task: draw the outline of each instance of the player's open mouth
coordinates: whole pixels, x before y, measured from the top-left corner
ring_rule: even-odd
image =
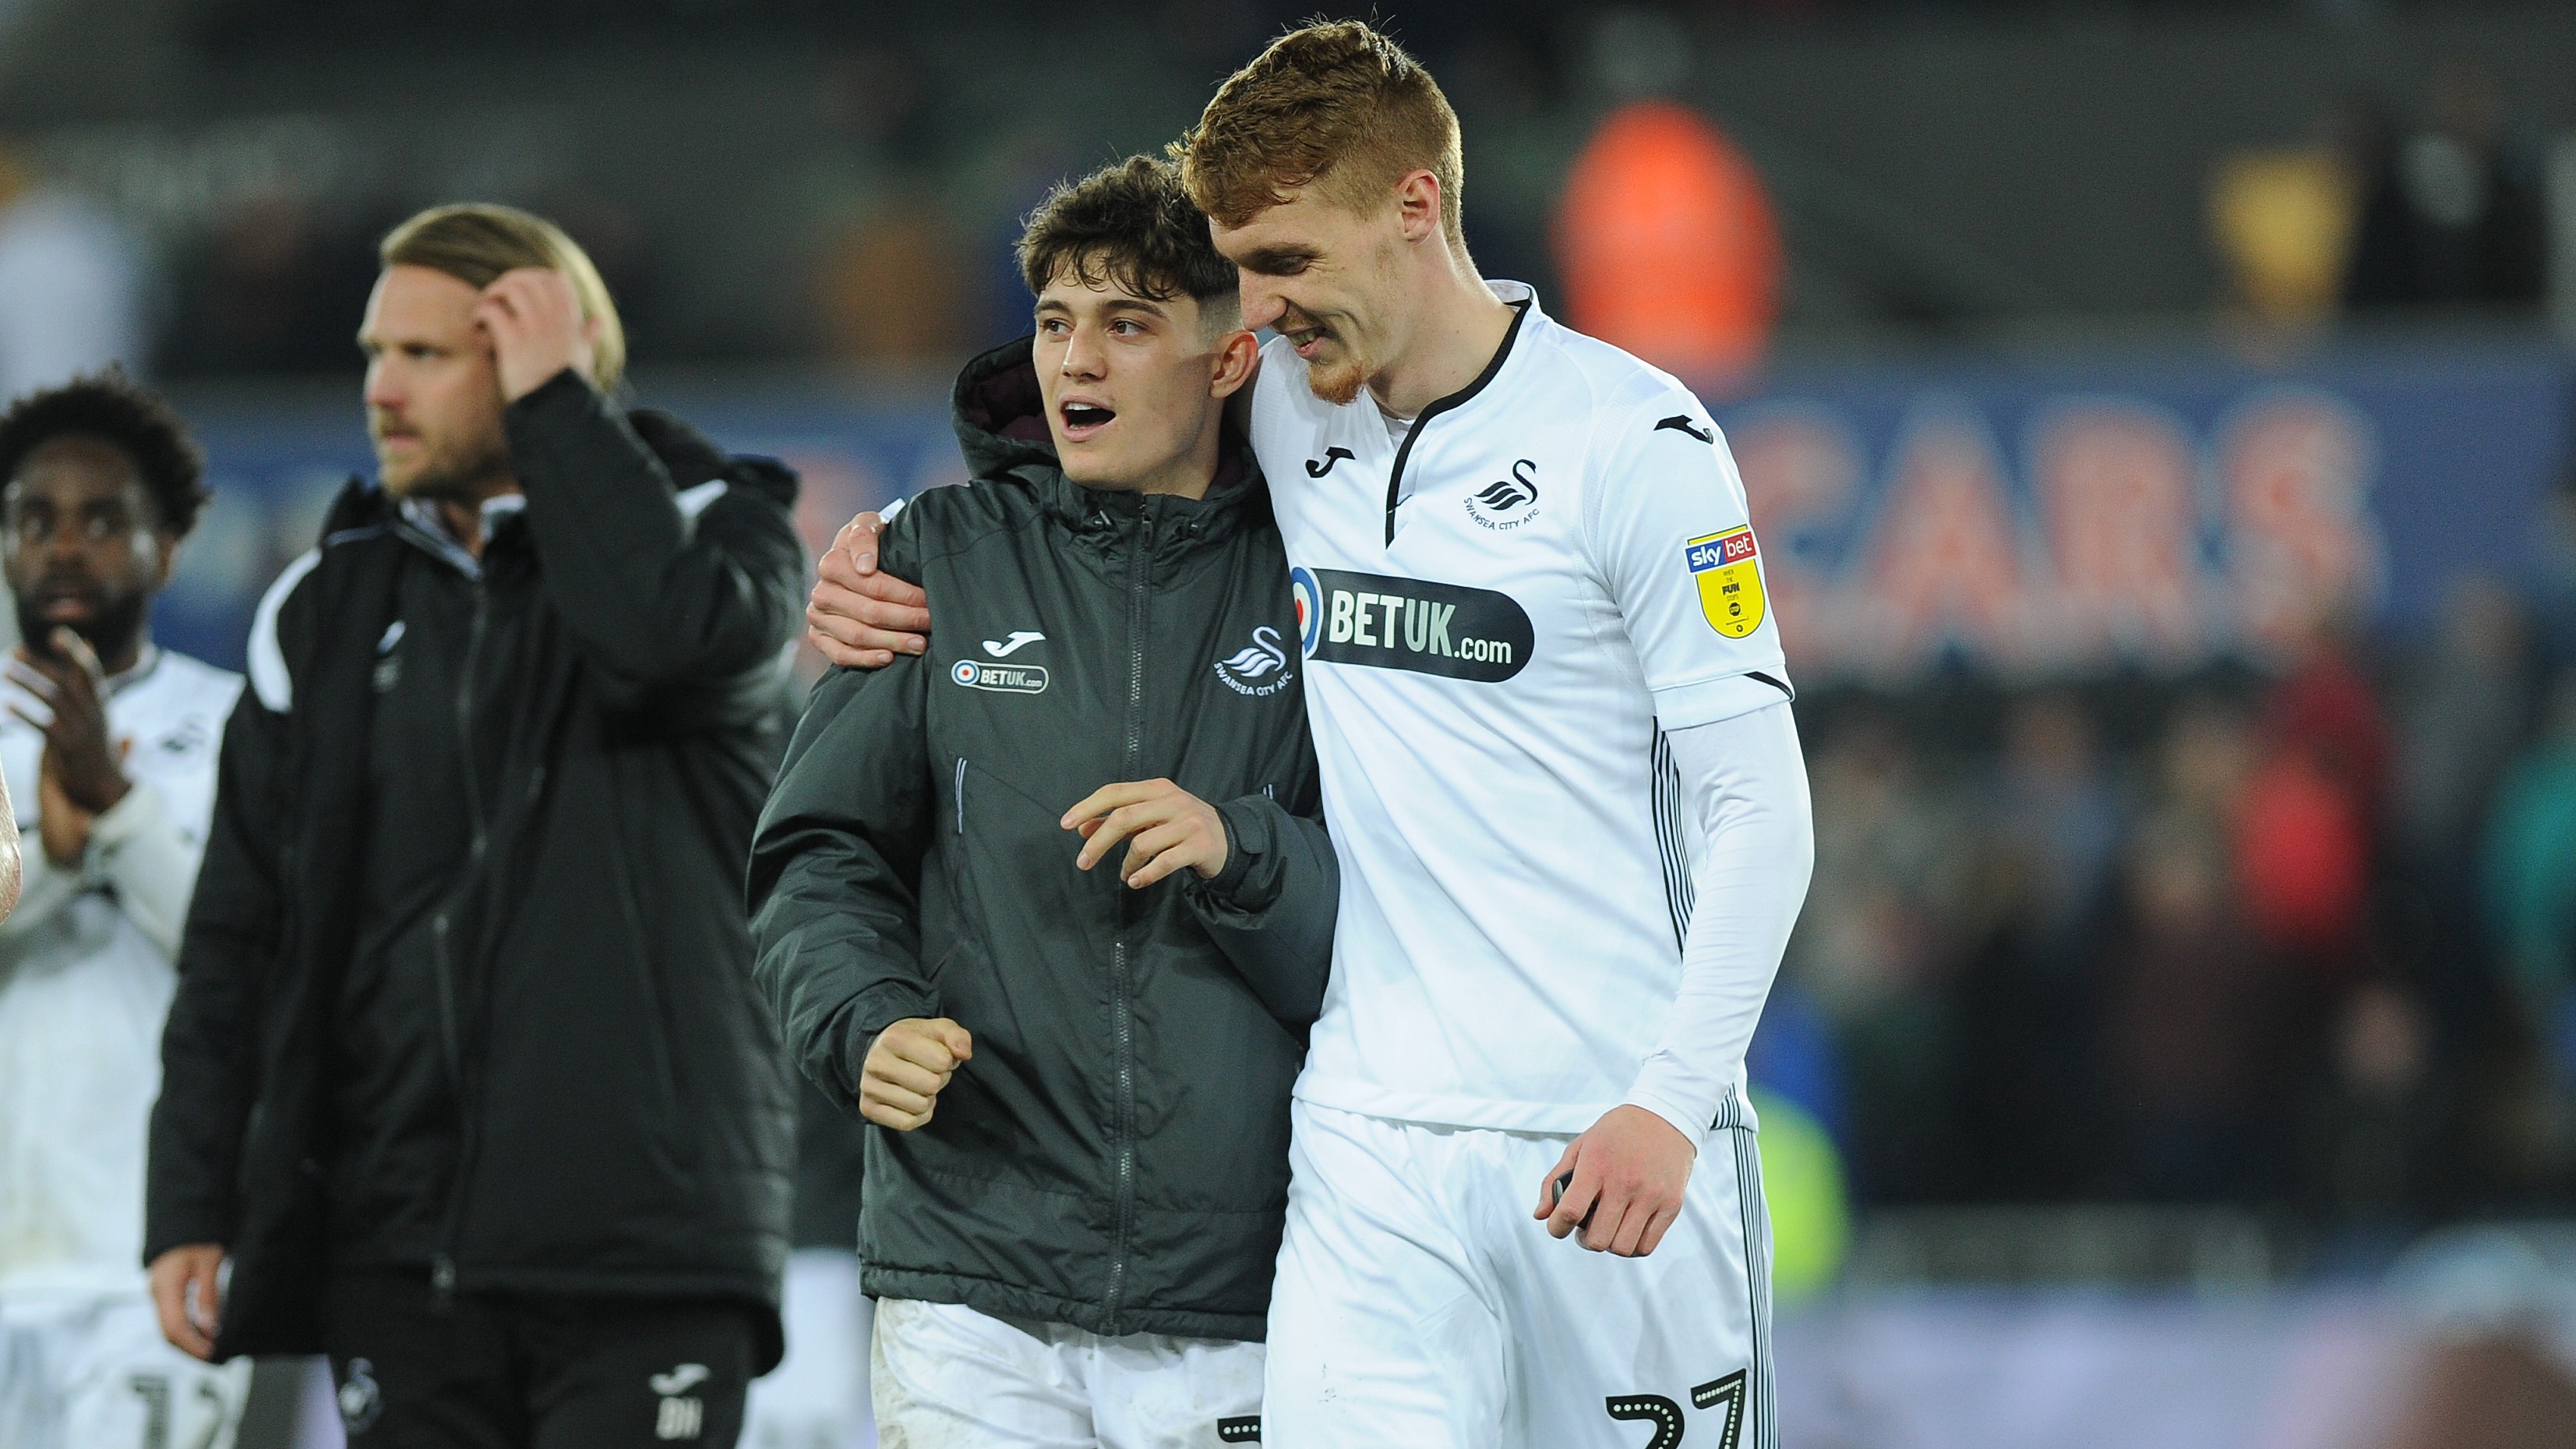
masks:
[[[1091,403],[1067,401],[1060,409],[1065,439],[1075,442],[1085,441],[1101,432],[1116,416],[1114,410]]]

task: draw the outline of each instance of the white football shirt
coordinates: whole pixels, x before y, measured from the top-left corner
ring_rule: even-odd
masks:
[[[1309,664],[1307,696],[1342,883],[1333,973],[1297,1095],[1333,1108],[1429,1123],[1557,1133],[1582,1132],[1626,1095],[1674,1007],[1690,910],[1690,836],[1663,732],[1726,720],[1791,696],[1738,471],[1703,405],[1673,377],[1549,319],[1523,284],[1491,283],[1520,317],[1483,377],[1424,410],[1398,442],[1368,395],[1336,408],[1311,394],[1305,365],[1282,339],[1268,344],[1254,394],[1252,433],[1285,540]]]
[[[110,736],[129,745],[123,766],[134,788],[93,823],[86,857],[73,867],[52,863],[41,846],[39,777],[45,736],[15,714],[0,710],[0,761],[21,834],[25,889],[17,909],[0,926],[0,1299],[24,1291],[121,1293],[140,1288],[147,1125],[160,1085],[160,1037],[176,983],[174,962],[212,814],[222,733],[243,683],[241,676],[149,645],[145,662],[110,683],[106,707]],[[7,691],[18,708],[44,718],[43,704],[12,685]]]

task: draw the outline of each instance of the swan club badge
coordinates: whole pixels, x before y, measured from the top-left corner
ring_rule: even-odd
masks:
[[[1766,612],[1766,601],[1760,576],[1755,538],[1749,524],[1686,542],[1686,563],[1696,583],[1703,615],[1716,631],[1726,637],[1740,639],[1751,635],[1761,624]]]
[[[1214,662],[1215,673],[1228,687],[1241,694],[1256,697],[1267,697],[1282,690],[1292,677],[1286,642],[1276,628],[1265,625],[1254,629],[1251,643],[1227,658]],[[1300,599],[1300,613],[1305,613],[1304,601]]]

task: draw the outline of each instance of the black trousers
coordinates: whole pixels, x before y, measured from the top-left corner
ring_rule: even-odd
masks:
[[[326,1329],[339,1406],[351,1449],[621,1449],[632,1446],[731,1449],[740,1433],[754,1352],[754,1332],[748,1309],[712,1301],[468,1294],[437,1304],[425,1275],[365,1272],[336,1278],[327,1294]]]

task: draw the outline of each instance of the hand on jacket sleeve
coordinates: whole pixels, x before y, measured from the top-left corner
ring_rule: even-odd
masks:
[[[1123,884],[1140,890],[1187,868],[1203,880],[1217,877],[1229,860],[1227,828],[1217,811],[1167,778],[1139,782],[1119,782],[1103,786],[1069,809],[1059,822],[1063,829],[1079,832],[1085,841],[1075,859],[1076,868],[1089,872],[1122,842],[1129,847],[1118,868]]]
[[[883,668],[900,654],[923,654],[931,624],[926,591],[880,568],[880,539],[887,519],[872,511],[860,513],[842,528],[818,564],[817,579],[806,607],[807,640],[834,665],[862,670]]]

